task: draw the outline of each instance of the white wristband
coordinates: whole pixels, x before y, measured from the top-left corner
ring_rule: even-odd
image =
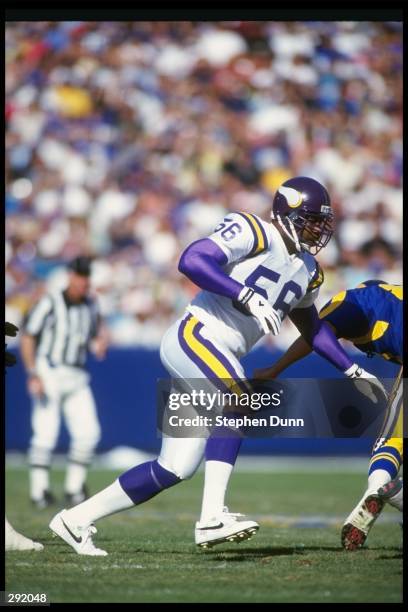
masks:
[[[254,293],[254,290],[249,287],[245,286],[244,286],[238,296],[238,300],[241,304],[245,305],[247,303]]]
[[[351,367],[344,371],[344,373],[347,377],[351,377],[355,375],[357,372],[359,368],[358,364],[354,363]]]

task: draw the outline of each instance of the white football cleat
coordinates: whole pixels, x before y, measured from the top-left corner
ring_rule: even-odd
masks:
[[[97,531],[96,527],[92,524],[88,526],[84,527],[73,525],[67,517],[67,511],[64,509],[54,516],[54,517],[49,524],[50,529],[74,549],[79,555],[98,556],[105,556],[109,553],[101,549],[95,547],[92,541],[92,537]]]
[[[246,519],[245,515],[238,513],[230,513],[226,507],[225,507],[221,515],[206,522],[196,522],[195,529],[195,544],[201,548],[209,548],[220,543],[231,542],[239,543],[245,540],[249,540],[259,530],[259,525],[255,521]]]
[[[365,495],[347,518],[343,526],[341,533],[341,542],[344,549],[352,551],[362,547],[372,526],[380,514],[384,506],[384,501],[375,491],[371,494]]]
[[[42,551],[45,547],[40,543],[32,540],[26,537],[15,530],[6,519],[5,524],[5,551]]]

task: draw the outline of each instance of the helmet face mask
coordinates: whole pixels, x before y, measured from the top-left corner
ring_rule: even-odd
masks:
[[[284,182],[278,190],[274,197],[271,218],[277,220],[284,232],[295,244],[298,251],[305,250],[314,255],[327,245],[333,233],[333,216],[329,195],[323,185],[314,179],[307,177],[295,177]]]
[[[333,213],[328,213],[323,216],[318,216],[305,213],[304,215],[295,213],[296,217],[291,219],[296,232],[299,238],[299,241],[302,247],[313,255],[315,255],[323,248],[327,245],[333,233]]]

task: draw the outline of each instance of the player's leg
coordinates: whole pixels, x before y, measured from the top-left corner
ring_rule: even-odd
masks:
[[[205,479],[200,520],[196,523],[195,538],[197,544],[204,547],[229,540],[238,541],[249,538],[260,528],[258,524],[238,514],[229,513],[225,505],[225,497],[228,484],[241,445],[242,437],[240,431],[226,427],[220,428],[208,438],[205,450]],[[179,330],[179,343],[185,354],[189,356],[196,367],[200,378],[205,376],[211,384],[212,391],[233,392],[239,394],[250,391],[244,382],[245,376],[242,366],[231,352],[220,345],[204,325],[190,314],[183,321]],[[162,355],[162,362],[166,362],[166,355]],[[167,364],[169,370],[172,364]],[[233,418],[233,412],[228,417]]]
[[[66,500],[69,505],[77,504],[85,500],[87,496],[86,485],[87,472],[94,455],[95,449],[100,439],[101,431],[94,399],[90,387],[86,385],[66,395],[63,404],[63,411],[68,431],[70,435],[70,448],[68,456],[68,463],[64,487]]]
[[[80,526],[85,526],[113,513],[144,503],[162,491],[192,476],[196,470],[202,458],[205,445],[205,439],[195,438],[163,438],[161,451],[158,458],[133,467],[122,474],[113,484],[84,502],[67,511],[67,517]],[[172,362],[178,362],[181,371],[187,376],[187,371],[193,376],[198,374],[192,370],[186,356],[177,347],[178,323],[170,328],[163,341],[172,355]]]
[[[364,543],[370,530],[383,509],[385,501],[383,497],[379,494],[379,490],[396,477],[402,464],[403,441],[402,380],[399,376],[391,393],[385,421],[381,433],[374,446],[369,467],[367,488],[359,502],[347,518],[342,529],[341,538],[343,547],[350,551],[361,547]]]
[[[39,551],[43,550],[44,546],[41,543],[31,540],[15,530],[8,521],[5,517],[5,550],[8,551],[31,551],[29,550]]]
[[[52,453],[55,447],[58,436],[60,424],[60,404],[58,396],[54,395],[48,395],[42,399],[34,398],[33,402],[31,422],[32,424],[32,435],[28,454],[29,464],[30,497],[33,503],[39,508],[44,508],[53,503],[54,499],[50,491],[49,472],[51,463]]]
[[[206,439],[180,439],[164,438],[162,442],[162,450],[158,459],[141,464],[130,469],[123,473],[110,485],[98,493],[71,509],[62,511],[53,518],[50,524],[52,531],[61,537],[80,554],[93,555],[105,555],[105,551],[95,548],[92,542],[92,536],[96,531],[93,523],[105,517],[141,504],[152,498],[162,491],[192,476],[201,460]]]

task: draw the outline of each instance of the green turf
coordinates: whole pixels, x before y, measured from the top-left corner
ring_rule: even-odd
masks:
[[[109,556],[96,558],[79,556],[60,540],[52,538],[46,524],[59,507],[44,511],[33,511],[27,499],[28,476],[25,470],[8,469],[6,473],[7,514],[14,527],[45,544],[45,551],[38,553],[11,552],[6,554],[6,590],[16,592],[46,592],[51,602],[369,602],[400,602],[402,598],[402,571],[401,530],[398,524],[379,522],[372,530],[365,549],[352,553],[343,551],[339,545],[339,526],[303,529],[273,518],[278,514],[294,518],[307,515],[346,516],[360,496],[364,478],[357,474],[233,474],[228,499],[230,509],[254,516],[263,514],[260,531],[252,540],[241,544],[226,544],[207,551],[196,550],[193,540],[193,521],[200,507],[203,474],[198,474],[191,480],[163,493],[144,505],[98,522],[95,543],[109,552]],[[90,473],[90,486],[94,492],[113,481],[116,472],[95,471]],[[52,475],[55,493],[61,496],[63,473],[56,471]],[[386,513],[396,513],[391,508]]]

